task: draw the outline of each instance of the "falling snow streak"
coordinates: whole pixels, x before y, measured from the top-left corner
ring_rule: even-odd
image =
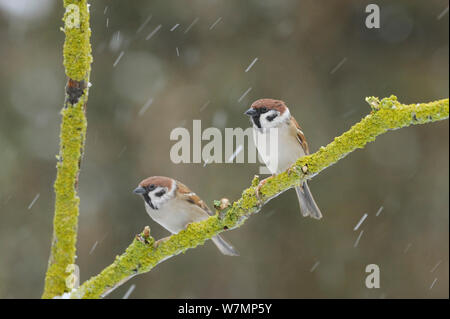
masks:
[[[356,241],[355,242],[353,247],[356,248],[358,245],[362,235],[364,231],[365,230],[361,230],[361,231]]]
[[[238,102],[241,102],[244,97],[253,89],[251,87],[245,91],[238,100]]]
[[[312,267],[310,270],[310,272],[314,272],[315,269],[319,266],[320,262],[318,260]]]
[[[140,110],[138,114],[140,116],[142,116],[151,105],[153,102],[153,98],[149,98],[142,108]]]
[[[448,6],[437,16],[437,20],[439,20],[445,16],[448,12],[449,10],[449,6]]]
[[[40,197],[40,193],[38,193],[34,198],[30,204],[29,204],[28,209],[29,211],[38,199]]]
[[[439,260],[437,264],[432,268],[430,272],[432,273],[438,268],[442,261],[443,260]]]
[[[204,162],[203,167],[207,167],[205,166],[210,162],[210,158],[209,158]]]
[[[209,30],[212,30],[222,19],[222,17],[220,17],[210,26]]]
[[[170,30],[170,32],[174,31],[180,24],[178,24],[178,23],[174,25]]]
[[[161,24],[157,26],[145,39],[146,40],[148,40],[153,37],[154,34],[157,34],[155,33],[159,31],[158,30],[163,26]]]
[[[104,12],[102,13],[106,14],[108,7],[109,6],[105,6]]]
[[[117,67],[115,66],[117,65],[124,54],[124,51],[121,51],[121,52],[113,64],[113,67]]]
[[[357,109],[355,108],[356,109],[352,109],[344,113],[343,113],[341,117],[343,118],[347,118],[348,117],[354,113],[355,113]]]
[[[193,22],[188,26],[184,32],[184,34],[188,33],[193,26],[198,22],[199,18],[197,18],[199,17],[195,18]]]
[[[89,253],[89,255],[91,255],[97,246],[98,245],[98,241],[96,241],[92,247]]]
[[[108,235],[108,233],[106,233],[100,240],[95,242],[93,246],[92,246],[89,254],[92,254],[94,250],[95,250],[99,243],[101,243],[105,240]]]
[[[118,155],[118,158],[120,158],[126,150],[127,148],[127,146],[124,146]]]
[[[130,287],[125,294],[122,299],[128,299],[131,294],[134,290],[136,286],[135,284],[131,285]]]
[[[358,230],[358,229],[367,217],[368,215],[369,214],[365,213],[360,220],[356,226],[355,226],[353,230],[355,231]]]
[[[120,31],[118,31],[114,33],[112,37],[111,42],[115,45],[113,46],[117,46],[117,50],[120,46],[121,42],[120,33]]]
[[[258,58],[255,58],[250,64],[245,71],[246,74],[253,66],[258,60]]]
[[[210,103],[209,99],[207,102],[203,104],[199,111],[202,112],[205,108],[206,110],[206,108]]]
[[[347,60],[346,56],[345,58],[342,59],[330,72],[330,74],[332,74],[336,72]]]
[[[179,55],[179,50],[177,46],[176,48],[176,53],[178,57]]]
[[[266,218],[269,218],[276,213],[276,210],[272,210],[266,214],[265,215]]]
[[[384,207],[382,205],[377,212],[376,215],[376,216],[380,216],[378,215],[383,211]]]
[[[152,18],[152,15],[150,15],[137,30],[136,33],[138,33],[142,31]]]
[[[234,153],[229,157],[228,162],[231,163],[238,154],[242,151],[243,147],[242,145],[239,145]]]
[[[437,281],[437,278],[435,278],[431,285],[429,289],[431,290],[433,288]]]
[[[109,24],[109,18],[107,18],[106,21],[106,28],[108,28]]]
[[[408,244],[404,250],[404,254],[406,254],[408,252],[412,245],[413,244],[409,243]]]

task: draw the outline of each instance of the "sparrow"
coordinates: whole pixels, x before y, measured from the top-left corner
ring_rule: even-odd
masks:
[[[133,192],[143,196],[146,210],[150,217],[173,234],[175,234],[184,229],[191,223],[201,221],[215,215],[201,199],[185,185],[180,182],[168,177],[160,176],[153,176],[142,180]],[[232,245],[223,239],[219,234],[211,238],[214,243],[223,255],[236,256],[239,255]]]
[[[308,144],[302,130],[284,102],[280,100],[270,99],[260,99],[252,103],[252,106],[244,113],[249,116],[253,126],[255,144],[262,159],[272,174],[278,174],[288,169],[299,158],[309,154]],[[322,218],[321,212],[314,200],[314,199],[305,180],[301,185],[295,187],[302,215],[318,219]],[[277,134],[277,136],[272,136],[272,140],[276,141],[277,145],[270,145],[269,141],[272,134]]]

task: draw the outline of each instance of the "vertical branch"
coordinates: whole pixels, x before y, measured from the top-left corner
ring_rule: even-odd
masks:
[[[66,284],[66,278],[71,275],[68,271],[74,267],[67,267],[73,265],[75,261],[77,228],[78,224],[79,200],[77,193],[79,171],[85,142],[87,123],[85,111],[88,97],[88,87],[90,71],[90,65],[92,61],[90,41],[89,12],[87,0],[64,0],[65,13],[63,18],[65,38],[63,51],[65,72],[68,77],[64,107],[61,112],[62,116],[60,139],[60,148],[57,166],[57,177],[54,185],[55,195],[55,211],[53,225],[54,229],[50,255],[45,281],[43,298],[52,298],[69,290]]]

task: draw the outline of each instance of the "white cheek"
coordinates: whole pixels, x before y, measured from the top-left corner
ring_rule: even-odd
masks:
[[[158,188],[153,191],[148,193],[149,196],[154,207],[159,208],[174,196],[174,187],[172,187],[172,191],[169,192],[167,188],[158,187]],[[162,190],[165,190],[165,194],[160,197],[154,195]]]
[[[271,127],[271,121],[270,123],[267,119],[267,117],[272,115],[272,112],[269,112],[261,114],[259,119],[262,127],[265,128]]]
[[[284,116],[279,114],[279,112],[273,110],[266,113],[261,114],[260,119],[261,126],[264,128],[271,128],[276,127],[282,122],[283,122],[285,117]],[[276,114],[278,115],[271,121],[270,121],[266,118],[274,116]]]
[[[157,193],[162,190],[162,188],[158,188],[153,191],[148,193],[149,196],[152,204],[153,204],[154,207],[159,208],[163,200],[163,198],[164,196],[159,197],[155,195]]]

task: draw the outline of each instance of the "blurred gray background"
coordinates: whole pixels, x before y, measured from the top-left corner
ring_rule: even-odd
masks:
[[[222,197],[237,199],[258,171],[259,164],[173,164],[168,154],[172,145],[168,135],[176,127],[192,128],[192,119],[202,119],[202,127],[249,127],[249,121],[243,113],[254,99],[271,97],[285,100],[307,136],[312,152],[331,141],[371,111],[364,97],[396,94],[401,102],[416,103],[445,98],[449,96],[449,36],[448,1],[375,1],[381,8],[381,29],[367,29],[364,24],[367,1],[212,1],[90,1],[93,59],[88,110],[88,133],[79,186],[81,200],[77,257],[82,282],[100,271],[120,255],[146,224],[151,226],[153,236],[160,238],[169,234],[146,215],[142,200],[131,192],[140,180],[150,175],[168,175],[183,181],[209,204]],[[110,297],[121,298],[132,284],[136,287],[129,298],[449,298],[449,125],[446,121],[389,132],[315,177],[309,184],[325,217],[320,221],[301,217],[294,191],[287,192],[272,201],[240,228],[224,234],[242,254],[237,258],[223,257],[211,242],[171,259],[120,287]],[[40,298],[43,286],[51,239],[54,202],[53,188],[61,111],[64,98],[65,77],[62,62],[62,1],[0,0],[0,292],[0,298]],[[365,288],[365,266],[374,263],[381,269],[381,289]],[[357,231],[352,230],[365,213],[369,215]],[[144,39],[160,24],[161,28],[148,40]],[[245,73],[253,59],[258,61]]]

